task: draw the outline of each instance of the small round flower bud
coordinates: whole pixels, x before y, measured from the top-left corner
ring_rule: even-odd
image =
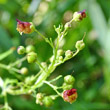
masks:
[[[63,61],[63,56],[59,56],[58,60],[61,62]]]
[[[31,76],[26,77],[24,81],[25,81],[26,84],[31,85],[32,85],[32,83],[35,78],[33,75]]]
[[[73,88],[69,90],[65,90],[63,93],[63,97],[64,101],[71,103],[75,102],[77,98],[77,94],[76,89],[73,89]]]
[[[25,48],[23,46],[19,46],[17,50],[17,53],[20,54],[24,54],[25,52]]]
[[[75,45],[75,46],[78,50],[82,50],[85,46],[85,42],[84,44],[83,40],[79,40],[81,41],[77,41]]]
[[[47,68],[47,63],[45,62],[41,62],[41,65],[45,68]]]
[[[49,107],[53,105],[53,101],[51,97],[47,96],[45,98],[44,96],[43,103],[46,107]]]
[[[71,26],[70,22],[67,22],[64,27],[65,27],[66,30],[70,28]]]
[[[61,49],[60,48],[57,52],[58,57],[59,56],[62,56],[63,54],[63,50]]]
[[[26,67],[22,67],[24,68],[21,68],[20,73],[24,75],[26,75],[28,73],[28,69]]]
[[[42,101],[44,97],[45,96],[41,93],[38,93],[36,96],[36,104],[38,104],[43,105]]]
[[[33,45],[28,45],[26,48],[26,53],[28,53],[34,51],[35,51],[35,49]]]
[[[63,83],[63,90],[69,90],[73,88],[73,85],[65,83]]]
[[[38,100],[42,100],[44,97],[45,96],[41,93],[37,93],[36,97]]]
[[[33,52],[31,52],[27,54],[27,59],[28,63],[34,63],[37,59],[37,53]]]
[[[53,62],[54,58],[54,57],[53,55],[50,59],[50,62]]]
[[[73,52],[71,50],[67,50],[65,53],[65,55],[67,58],[71,58],[73,56]]]
[[[75,78],[73,76],[69,75],[68,75],[64,77],[64,82],[68,84],[74,84],[75,80]]]

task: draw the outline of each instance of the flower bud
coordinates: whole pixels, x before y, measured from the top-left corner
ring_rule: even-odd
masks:
[[[63,50],[61,49],[60,48],[57,52],[58,57],[59,56],[62,56],[63,54]]]
[[[85,42],[84,44],[83,40],[79,40],[81,41],[77,41],[75,45],[75,46],[78,50],[82,50],[85,46]]]
[[[26,67],[22,67],[24,68],[21,68],[20,73],[24,75],[26,75],[28,73],[28,69]]]
[[[71,50],[67,50],[65,53],[66,58],[71,58],[73,56],[73,52]]]
[[[59,56],[58,59],[61,63],[63,60],[63,56]]]
[[[49,107],[53,105],[53,101],[51,97],[47,96],[45,98],[44,96],[43,103],[46,107]]]
[[[25,52],[25,48],[23,46],[19,46],[17,50],[17,53],[20,54],[24,54]]]
[[[74,84],[75,80],[75,79],[72,75],[68,75],[64,77],[64,82],[68,84]]]
[[[38,100],[42,100],[44,96],[42,93],[37,93],[36,97]]]
[[[33,45],[28,45],[26,48],[26,53],[28,53],[34,51],[35,51],[35,49]]]
[[[71,27],[71,23],[69,22],[67,22],[64,27],[65,27],[66,30],[70,28]]]
[[[41,62],[41,65],[45,68],[47,68],[47,63],[45,62]]]
[[[35,28],[32,22],[24,22],[17,19],[16,18],[17,24],[17,30],[22,36],[22,33],[29,34],[33,32],[34,32]]]
[[[69,90],[73,88],[73,85],[65,83],[63,83],[63,90]]]
[[[31,85],[32,85],[33,81],[35,78],[33,75],[31,76],[26,77],[24,81],[25,81],[26,84]]]
[[[31,52],[27,54],[27,59],[28,63],[34,63],[37,59],[37,54],[35,52]]]
[[[50,59],[50,62],[53,62],[54,58],[54,57],[53,55]]]
[[[86,13],[84,12],[87,10],[82,10],[84,11],[76,12],[73,14],[73,20],[76,21],[80,21],[84,18],[86,17]]]
[[[65,90],[63,93],[63,97],[64,101],[71,103],[75,102],[77,98],[77,94],[76,89],[73,88],[69,90]]]
[[[38,104],[43,105],[42,101],[44,97],[45,96],[41,93],[38,93],[36,96],[36,104]]]

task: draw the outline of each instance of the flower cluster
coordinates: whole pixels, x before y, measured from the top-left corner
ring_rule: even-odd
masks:
[[[53,82],[58,80],[58,79],[62,77],[62,75],[60,75],[57,77],[49,81],[47,79],[54,71],[56,68],[58,66],[64,63],[68,60],[76,56],[85,46],[83,39],[76,42],[75,46],[76,50],[77,51],[65,50],[61,49],[59,45],[62,39],[67,35],[68,31],[68,30],[71,26],[72,22],[78,22],[87,16],[86,15],[85,10],[78,12],[74,12],[72,20],[66,23],[64,26],[60,25],[59,26],[57,29],[55,26],[55,31],[56,31],[58,35],[55,45],[51,38],[47,38],[38,31],[31,22],[24,22],[17,19],[16,18],[17,24],[17,30],[20,34],[24,33],[25,34],[29,34],[35,31],[38,34],[51,46],[53,50],[53,54],[51,58],[49,58],[50,60],[50,62],[40,62],[36,52],[35,53],[35,48],[33,45],[29,45],[25,47],[23,46],[19,46],[17,50],[17,52],[19,55],[26,54],[25,57],[22,58],[8,65],[6,65],[0,64],[0,68],[1,67],[8,70],[9,72],[13,72],[13,73],[16,77],[16,79],[14,81],[13,79],[4,81],[0,78],[1,85],[0,86],[1,87],[3,88],[2,93],[1,95],[6,99],[7,97],[7,93],[13,95],[30,94],[36,98],[36,104],[44,105],[47,107],[49,107],[53,105],[53,100],[60,96],[61,97],[67,102],[72,103],[77,100],[77,90],[73,88],[74,82],[75,84],[75,79],[72,75],[68,75],[64,77],[64,82],[59,88],[58,86],[53,84]],[[28,63],[35,63],[39,66],[39,70],[41,70],[36,74],[35,75],[22,77],[22,75],[27,75],[28,71],[28,68],[24,67],[20,68],[22,69],[17,68],[17,65],[20,64],[22,65],[22,62],[26,60],[26,58]],[[46,95],[46,93],[37,93],[36,89],[40,87],[42,87],[43,84],[46,84],[52,88],[58,94],[52,95]],[[13,52],[13,50],[12,49],[7,52],[3,54],[1,59],[0,60],[5,58]],[[6,108],[8,105],[7,99],[6,101],[5,104],[4,108]],[[21,74],[16,74],[19,73]]]

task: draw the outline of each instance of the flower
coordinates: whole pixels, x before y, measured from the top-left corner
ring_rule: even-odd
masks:
[[[17,19],[16,18],[17,24],[17,30],[22,36],[22,33],[29,34],[33,32],[34,32],[34,24],[33,26],[32,22],[24,22]]]
[[[69,90],[65,90],[63,93],[63,97],[64,101],[71,103],[75,102],[77,98],[77,91],[76,93],[77,90],[73,88]]]
[[[86,17],[86,15],[85,10],[86,12],[85,8],[83,11],[75,12],[73,15],[74,22],[75,21],[79,21],[84,20],[82,19]]]
[[[86,10],[85,9],[82,11],[77,12],[81,15],[79,19],[81,20],[86,17],[86,13],[85,12]]]

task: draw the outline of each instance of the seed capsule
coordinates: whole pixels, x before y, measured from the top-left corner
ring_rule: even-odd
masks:
[[[31,52],[27,54],[27,59],[28,63],[34,63],[37,59],[37,53],[33,52]]]
[[[74,53],[70,50],[67,50],[65,53],[66,58],[71,58],[73,54]]]
[[[26,53],[30,53],[29,52],[35,51],[35,47],[32,45],[28,45],[26,48]]]
[[[85,42],[84,44],[83,40],[79,40],[81,41],[77,41],[75,46],[78,50],[82,50],[85,46]]]
[[[64,82],[68,84],[74,84],[75,80],[75,79],[72,75],[68,75],[64,77]]]

